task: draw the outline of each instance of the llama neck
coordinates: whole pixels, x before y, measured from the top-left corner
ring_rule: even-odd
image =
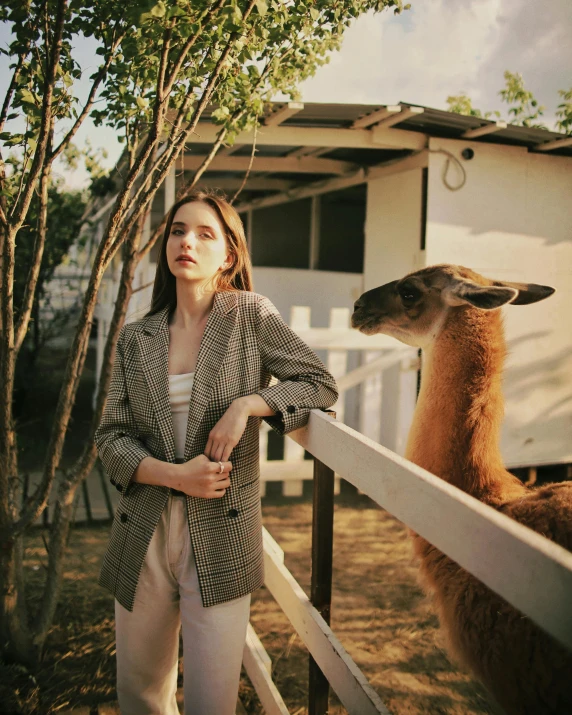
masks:
[[[505,492],[518,488],[516,481],[504,468],[499,447],[500,429],[503,412],[503,401],[501,385],[502,371],[506,349],[500,310],[482,311],[468,307],[450,311],[440,335],[429,349],[424,350],[421,387],[407,448],[407,457],[415,463],[469,493],[481,499],[501,500],[506,496]]]

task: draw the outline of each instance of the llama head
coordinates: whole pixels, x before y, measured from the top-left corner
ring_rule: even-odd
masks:
[[[351,326],[368,335],[379,333],[387,334],[411,346],[424,348],[429,346],[441,332],[451,311],[464,311],[468,308],[486,310],[495,310],[508,303],[518,305],[533,303],[548,297],[554,292],[553,288],[541,285],[508,282],[488,279],[465,267],[445,264],[425,268],[411,273],[400,279],[363,293],[355,303]]]

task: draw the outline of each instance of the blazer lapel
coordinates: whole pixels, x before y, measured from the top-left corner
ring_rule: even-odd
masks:
[[[200,345],[190,401],[184,453],[185,459],[189,458],[198,427],[208,405],[214,385],[228,349],[230,339],[236,322],[238,297],[235,291],[216,293],[213,306],[207,321]],[[141,364],[165,448],[166,461],[175,462],[174,430],[169,397],[168,364],[169,340],[169,308],[167,307],[146,319],[142,332],[137,333]]]
[[[168,364],[169,336],[169,327],[168,322],[169,308],[167,307],[146,319],[144,326],[144,332],[137,332],[137,337],[140,353],[140,361],[158,423],[160,432],[165,446],[166,461],[174,462],[175,458],[174,430],[169,397]]]
[[[231,336],[236,323],[238,297],[235,291],[216,293],[212,310],[207,321],[201,342],[198,354],[189,408],[185,446],[185,459],[189,458],[199,425],[209,403],[211,394],[229,346]]]

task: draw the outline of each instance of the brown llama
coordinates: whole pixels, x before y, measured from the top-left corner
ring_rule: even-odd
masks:
[[[420,391],[406,450],[406,458],[487,504],[572,551],[572,482],[529,488],[506,470],[500,454],[499,439],[503,408],[501,377],[506,348],[500,307],[505,304],[529,304],[546,298],[555,291],[545,286],[488,280],[468,268],[450,265],[437,265],[414,272],[398,280],[364,293],[355,304],[351,325],[367,335],[383,333],[423,350],[423,365]],[[572,653],[493,591],[417,534],[413,534],[414,550],[419,560],[422,585],[432,594],[451,655],[476,675],[508,714],[515,715],[572,715]]]

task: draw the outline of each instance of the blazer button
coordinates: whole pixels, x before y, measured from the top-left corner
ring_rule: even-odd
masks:
[[[124,491],[123,490],[123,489],[122,485],[118,484],[116,484],[116,489],[120,492]]]
[[[126,523],[128,519],[128,517],[126,513],[122,513],[120,517],[122,523]]]
[[[287,406],[287,412],[291,414],[295,412],[296,411],[296,407],[292,405],[288,405],[290,406]]]
[[[228,511],[228,515],[230,518],[234,518],[238,517],[239,513],[237,509],[236,509],[233,508]]]
[[[110,478],[110,481],[113,486],[116,486],[117,482],[112,478]]]

